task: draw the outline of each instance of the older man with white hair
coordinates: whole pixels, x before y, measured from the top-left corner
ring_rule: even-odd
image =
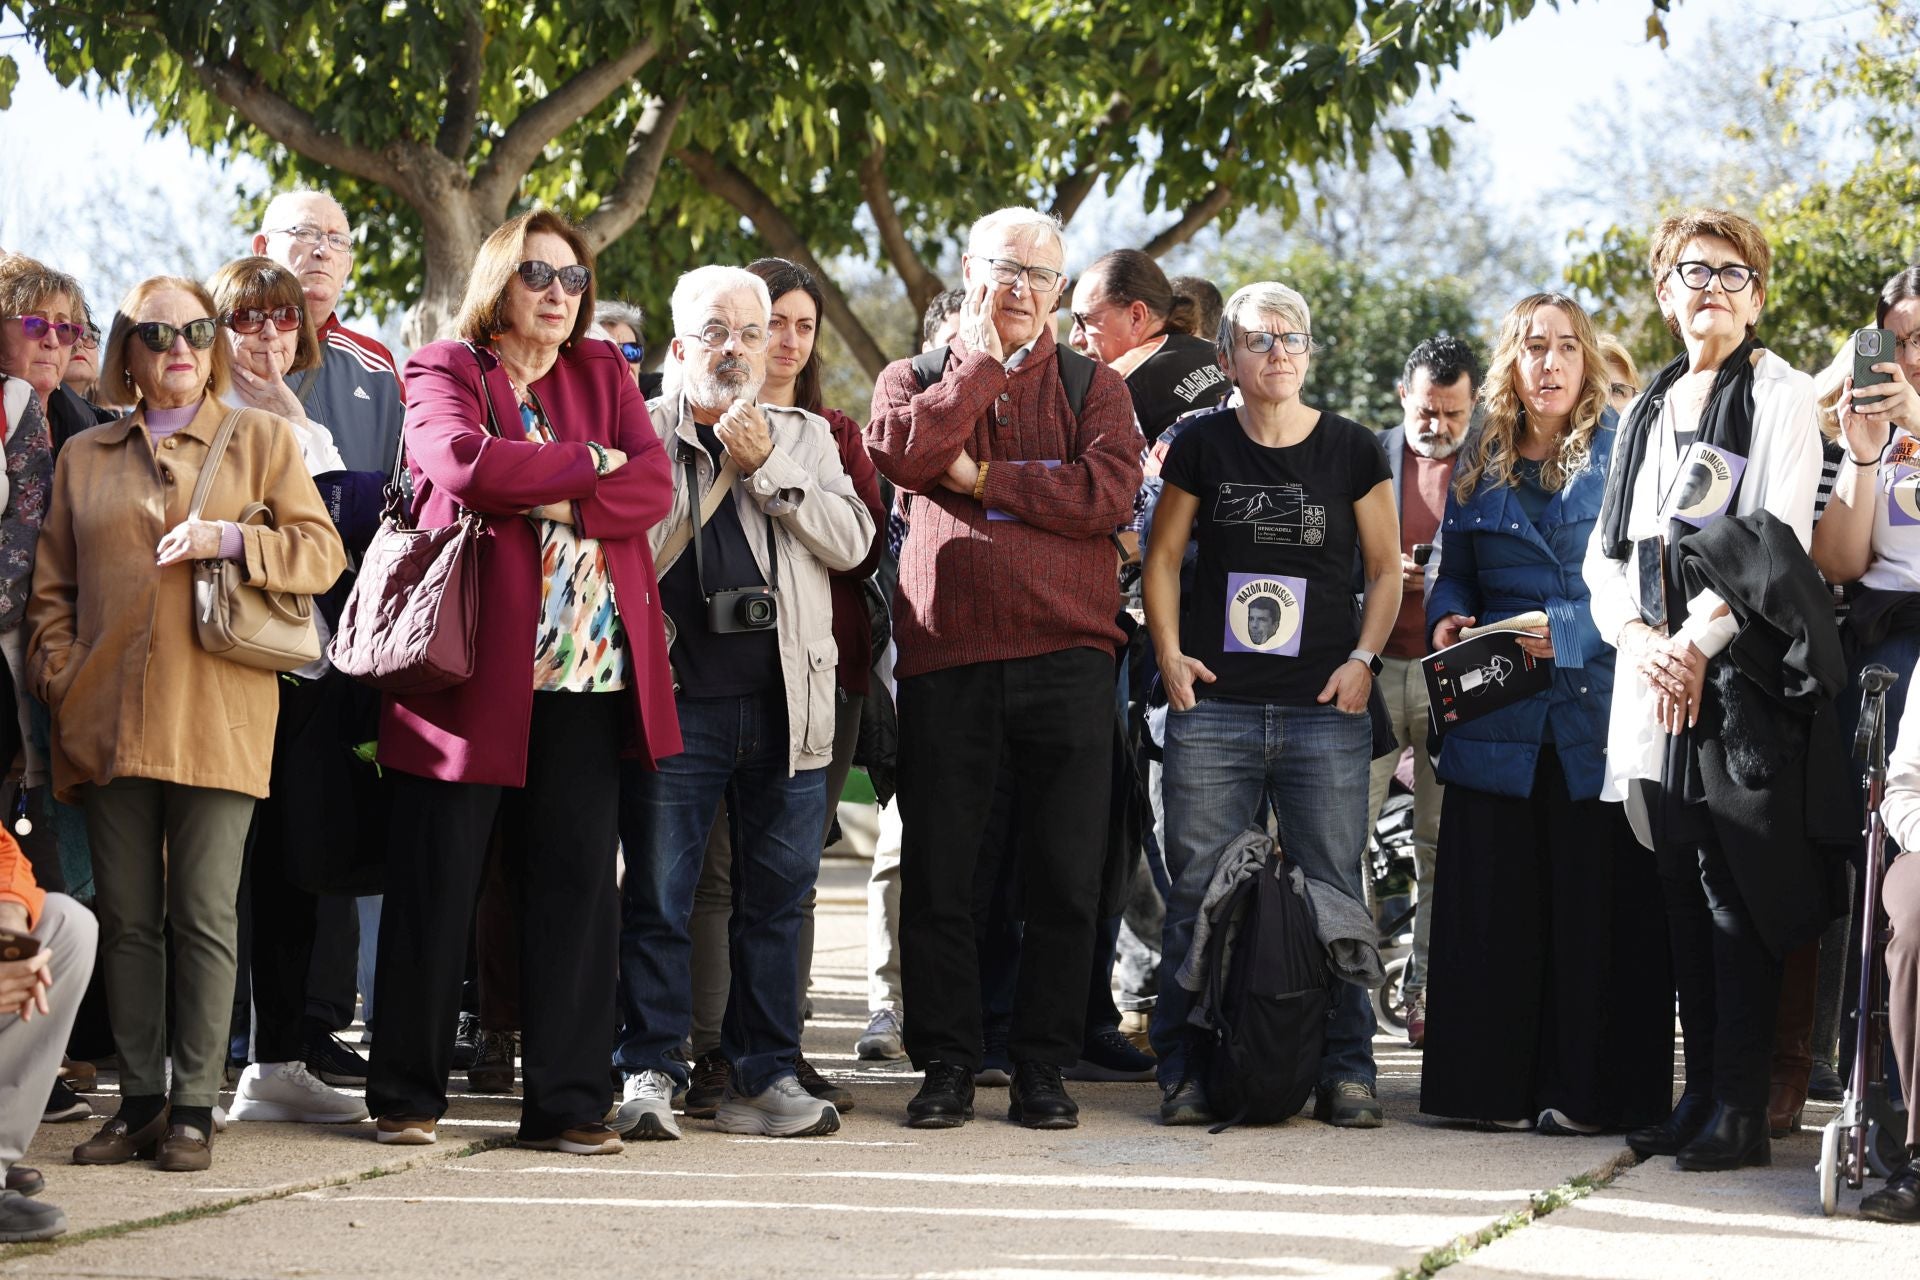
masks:
[[[876,386],[867,438],[877,468],[909,496],[895,612],[900,731],[898,783],[902,817],[902,967],[906,1048],[926,1080],[907,1110],[913,1127],[954,1128],[972,1117],[973,1076],[983,1061],[983,1032],[972,912],[974,873],[1002,769],[1014,779],[1013,819],[1025,888],[1025,925],[1009,1050],[1011,1117],[1032,1128],[1073,1128],[1078,1110],[1062,1085],[1062,1069],[1080,1059],[1098,892],[1108,829],[1116,654],[1123,642],[1112,532],[1128,518],[1141,480],[1141,439],[1123,378],[1056,343],[1052,320],[1065,286],[1064,250],[1057,222],[1035,210],[1012,208],[983,217],[970,232],[958,335],[948,348],[887,367]]]
[[[623,772],[620,827],[627,861],[620,954],[623,1025],[614,1061],[626,1079],[615,1126],[628,1138],[678,1139],[670,1098],[689,1078],[680,1049],[692,1026],[689,917],[710,827],[725,798],[734,853],[730,992],[720,1046],[734,1071],[715,1118],[722,1131],[786,1137],[834,1133],[838,1111],[802,1089],[794,1074],[801,1024],[796,963],[802,904],[817,877],[826,812],[825,774],[835,735],[836,659],[828,571],[851,569],[863,561],[875,532],[872,520],[843,469],[829,423],[801,409],[755,403],[764,376],[772,305],[764,281],[744,269],[709,265],[683,275],[670,298],[673,327],[666,393],[647,407],[674,463],[674,503],[650,536],[669,630],[684,753]]]

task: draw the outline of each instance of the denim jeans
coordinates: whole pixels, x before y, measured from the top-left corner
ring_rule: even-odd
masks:
[[[782,689],[754,695],[677,700],[684,751],[661,760],[656,772],[629,762],[622,767],[620,830],[626,855],[620,947],[621,1031],[613,1062],[626,1074],[658,1069],[686,1084],[689,1069],[677,1051],[690,1034],[692,1017],[690,917],[710,827],[724,798],[730,818],[733,858],[729,944],[732,978],[720,1045],[742,1094],[757,1094],[794,1069],[800,1034],[796,952],[805,901],[817,878],[826,814],[826,770],[789,771],[789,731]]]
[[[1186,1022],[1195,996],[1174,980],[1191,944],[1194,921],[1221,849],[1239,834],[1260,824],[1264,800],[1271,798],[1281,852],[1308,876],[1362,899],[1361,856],[1366,836],[1371,721],[1367,713],[1348,714],[1332,706],[1296,707],[1204,699],[1192,709],[1167,716],[1163,783],[1168,871],[1174,879],[1163,928],[1159,995],[1149,1028],[1162,1086],[1184,1079],[1195,1032]],[[1324,1085],[1354,1080],[1372,1086],[1377,1078],[1371,1043],[1377,1025],[1369,993],[1363,986],[1336,982],[1320,1076]]]

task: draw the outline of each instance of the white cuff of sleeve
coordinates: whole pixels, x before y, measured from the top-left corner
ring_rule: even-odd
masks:
[[[1738,633],[1738,623],[1730,612],[1717,617],[1711,616],[1725,604],[1717,594],[1709,590],[1704,590],[1688,602],[1688,620],[1681,629],[1679,636],[1689,641],[1708,659],[1715,657],[1727,647]]]

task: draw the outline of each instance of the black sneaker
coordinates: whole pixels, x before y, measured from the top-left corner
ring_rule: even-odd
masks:
[[[1845,1085],[1834,1064],[1815,1060],[1809,1079],[1807,1095],[1810,1099],[1828,1102],[1838,1102],[1844,1098]]]
[[[1033,1129],[1065,1129],[1077,1127],[1078,1108],[1063,1087],[1061,1068],[1048,1063],[1026,1061],[1015,1063],[1009,1091],[1009,1118]]]
[[[849,1089],[825,1079],[802,1055],[796,1055],[795,1075],[804,1090],[814,1098],[831,1103],[841,1113],[853,1109],[855,1102],[854,1096]]]
[[[91,1104],[78,1096],[62,1081],[55,1079],[42,1118],[44,1123],[56,1123],[83,1120],[91,1116],[93,1112]]]
[[[467,1072],[469,1092],[487,1094],[511,1094],[514,1089],[517,1036],[515,1032],[482,1030],[476,1048],[476,1055]]]
[[[477,1014],[463,1012],[459,1014],[451,1064],[453,1070],[464,1071],[471,1067],[476,1057],[481,1030]]]
[[[1384,1111],[1372,1086],[1356,1081],[1342,1081],[1320,1087],[1317,1091],[1313,1118],[1336,1127],[1357,1128],[1378,1128],[1384,1124]]]
[[[983,1034],[983,1051],[982,1066],[974,1073],[973,1084],[983,1087],[1007,1087],[1011,1080],[1011,1065],[1008,1048],[1009,1028],[1003,1024],[985,1026]]]
[[[692,1065],[689,1083],[685,1092],[682,1110],[688,1118],[713,1119],[731,1080],[731,1065],[719,1050],[715,1049],[698,1056]]]
[[[1065,1079],[1077,1081],[1108,1082],[1141,1081],[1153,1078],[1156,1068],[1155,1057],[1139,1049],[1116,1028],[1106,1027],[1090,1035],[1083,1046],[1080,1060],[1064,1072]]]
[[[1214,1120],[1202,1086],[1197,1080],[1188,1076],[1165,1087],[1159,1113],[1162,1125],[1173,1126],[1210,1124]]]
[[[1895,1171],[1885,1187],[1864,1197],[1860,1206],[1861,1217],[1871,1220],[1896,1223],[1920,1222],[1920,1149],[1914,1149],[1913,1157],[1905,1167]]]
[[[304,1059],[310,1073],[326,1084],[364,1086],[369,1068],[364,1058],[333,1033],[318,1033],[309,1041]]]
[[[907,1106],[908,1127],[928,1129],[959,1127],[973,1118],[974,1073],[963,1064],[934,1061],[927,1064],[922,1087]]]

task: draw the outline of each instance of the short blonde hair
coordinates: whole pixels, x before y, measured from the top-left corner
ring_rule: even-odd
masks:
[[[86,301],[77,280],[71,275],[55,270],[32,258],[20,254],[0,253],[0,319],[12,319],[41,310],[52,297],[65,296],[70,304],[70,315],[83,323],[87,312]]]
[[[1625,345],[1611,333],[1596,334],[1596,342],[1600,355],[1610,370],[1615,367],[1623,372],[1624,378],[1612,380],[1625,387],[1629,394],[1637,394],[1642,386],[1636,363]]]
[[[507,329],[505,305],[508,290],[515,287],[517,268],[524,259],[526,237],[543,232],[557,236],[572,248],[578,263],[590,271],[587,288],[580,296],[574,325],[561,347],[570,350],[593,324],[596,305],[593,251],[581,231],[564,215],[549,209],[536,209],[511,218],[490,234],[479,250],[456,321],[459,336],[476,345],[487,345]]]
[[[218,312],[211,295],[199,282],[179,276],[157,276],[138,283],[123,299],[100,349],[101,360],[96,395],[97,402],[106,407],[135,407],[142,397],[132,378],[125,351],[138,321],[138,312],[160,293],[176,290],[191,295],[204,307],[209,318]],[[209,349],[210,365],[209,394],[224,398],[231,386],[231,357],[226,343],[217,338]]]
[[[1750,288],[1764,295],[1770,267],[1771,249],[1764,233],[1752,220],[1730,210],[1700,207],[1664,218],[1650,237],[1648,260],[1650,275],[1657,288],[1677,264],[1687,244],[1697,237],[1710,236],[1732,243],[1740,257],[1756,273]],[[1682,337],[1678,319],[1663,307],[1663,315],[1674,338]],[[1748,325],[1748,337],[1752,336],[1754,326]]]
[[[208,288],[217,309],[215,314],[225,328],[225,316],[233,310],[250,307],[268,310],[289,306],[297,307],[300,322],[294,358],[286,373],[302,372],[320,367],[323,357],[314,322],[298,279],[284,265],[263,256],[248,256],[229,262],[218,269],[208,282]]]
[[[1238,335],[1243,331],[1242,319],[1249,315],[1275,314],[1287,323],[1299,326],[1298,332],[1312,334],[1311,313],[1308,303],[1298,291],[1280,282],[1264,281],[1244,286],[1232,295],[1223,307],[1217,338],[1217,348],[1222,355],[1230,355]]]

